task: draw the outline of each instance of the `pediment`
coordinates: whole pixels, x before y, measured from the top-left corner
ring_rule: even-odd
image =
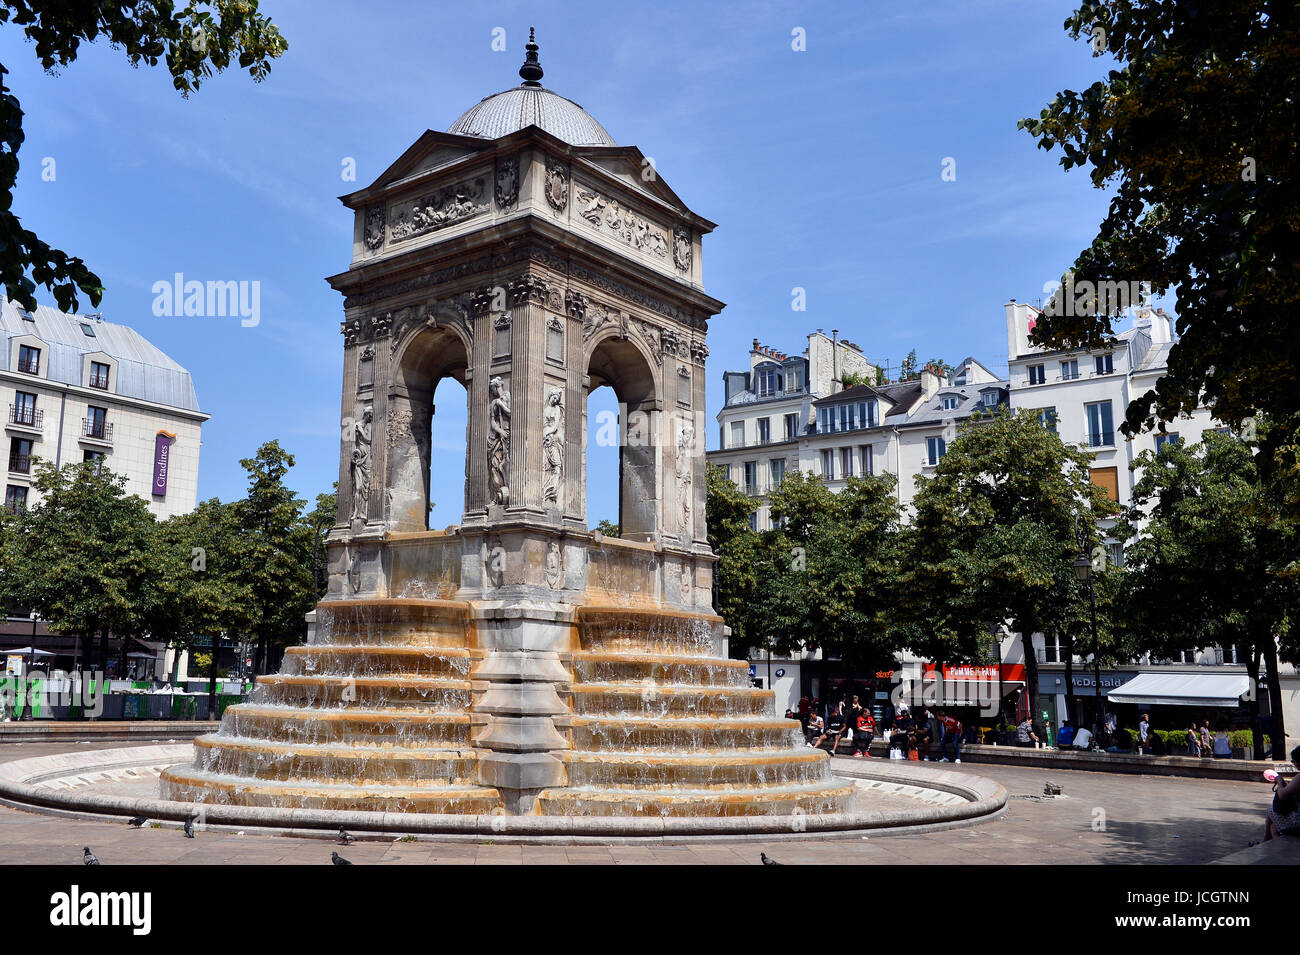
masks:
[[[345,205],[354,208],[393,185],[447,166],[454,164],[491,148],[492,143],[474,138],[428,130],[418,139],[396,160],[367,187],[339,198]]]

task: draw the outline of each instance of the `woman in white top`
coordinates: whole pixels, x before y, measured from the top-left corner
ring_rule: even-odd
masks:
[[[1213,740],[1213,756],[1217,758],[1231,757],[1231,747],[1230,738],[1226,728],[1223,724],[1219,724],[1216,729]]]

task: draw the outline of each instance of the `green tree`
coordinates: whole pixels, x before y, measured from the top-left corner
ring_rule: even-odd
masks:
[[[275,26],[258,12],[256,0],[194,0],[178,10],[172,2],[148,3],[68,2],[64,0],[4,0],[0,5],[0,24],[14,24],[32,44],[43,69],[54,74],[76,60],[81,43],[102,39],[125,54],[132,66],[156,66],[162,59],[183,97],[200,87],[202,80],[236,63],[259,82],[270,72],[270,61],[284,53],[288,45]],[[102,281],[80,260],[50,246],[21,225],[11,206],[19,167],[18,152],[24,139],[20,102],[2,83],[7,71],[0,65],[0,217],[0,277],[10,297],[31,311],[36,308],[35,289],[42,285],[52,293],[61,311],[76,311],[79,289],[97,306],[103,294]]]
[[[757,509],[757,502],[743,493],[727,476],[723,468],[711,464],[706,466],[706,509],[709,543],[718,558],[713,570],[714,588],[714,608],[732,630],[729,647],[733,656],[744,656],[754,640],[751,623],[759,583],[755,563],[759,537],[751,528],[751,517]]]
[[[916,350],[912,349],[902,363],[898,380],[902,382],[910,381],[919,378],[919,373],[917,369],[917,359]]]
[[[274,440],[260,446],[255,457],[240,460],[250,479],[246,497],[231,504],[235,532],[227,544],[232,550],[230,563],[235,586],[247,594],[247,630],[256,640],[254,671],[262,674],[270,647],[297,641],[305,634],[305,616],[317,601],[315,583],[311,580],[314,531],[303,518],[303,502],[283,482],[295,459]]]
[[[1128,531],[1136,534],[1144,517],[1148,522],[1126,556],[1125,617],[1140,636],[1140,646],[1158,657],[1171,657],[1175,652],[1214,646],[1236,646],[1256,687],[1262,660],[1269,683],[1273,759],[1286,759],[1278,658],[1278,641],[1291,659],[1297,650],[1293,624],[1300,612],[1300,577],[1284,572],[1296,553],[1297,535],[1294,524],[1284,519],[1262,483],[1250,445],[1232,437],[1208,431],[1198,445],[1166,444],[1159,453],[1145,452],[1135,464],[1142,469],[1128,517]],[[1256,758],[1263,758],[1258,699],[1251,695]]]
[[[3,585],[6,604],[33,608],[46,620],[50,629],[91,639],[99,637],[96,665],[107,667],[109,633],[125,642],[129,636],[142,634],[145,626],[145,604],[141,597],[150,569],[149,556],[157,529],[155,520],[144,501],[125,491],[126,479],[91,463],[70,464],[56,469],[49,461],[38,460],[32,487],[41,499],[5,524]]]
[[[830,491],[818,476],[793,471],[768,496],[774,527],[765,537],[762,592],[757,601],[770,648],[785,652],[796,649],[822,649],[828,655],[839,655],[851,669],[877,667],[891,659],[898,643],[894,616],[897,594],[899,509],[895,478],[891,475],[850,478],[838,493]]]
[[[1211,4],[1160,2],[1156,0],[1084,0],[1064,24],[1069,36],[1089,42],[1095,56],[1112,58],[1117,66],[1082,92],[1061,91],[1037,118],[1019,121],[1045,151],[1059,147],[1064,168],[1086,167],[1095,186],[1115,191],[1093,242],[1074,262],[1074,281],[1145,281],[1157,294],[1176,288],[1179,340],[1169,352],[1167,374],[1128,406],[1125,433],[1210,403],[1221,420],[1237,424],[1261,411],[1295,426],[1300,399],[1293,375],[1300,362],[1300,244],[1294,239],[1300,215],[1300,159],[1295,148],[1300,119],[1300,10],[1292,0],[1224,0]],[[1096,347],[1109,340],[1123,301],[1096,310],[1051,307],[1037,323],[1032,340],[1051,348]]]
[[[251,596],[245,575],[239,573],[239,533],[233,506],[213,499],[201,502],[188,514],[174,516],[159,524],[150,557],[150,573],[143,590],[146,628],[152,640],[165,641],[177,651],[190,650],[193,672],[208,674],[209,713],[215,713],[218,650],[222,636],[248,631]],[[201,636],[211,636],[213,651],[202,660],[193,651]]]
[[[1075,537],[1075,515],[1081,515],[1091,546],[1098,540],[1096,521],[1116,510],[1103,491],[1090,481],[1090,455],[1063,443],[1055,433],[1042,427],[1035,412],[1023,410],[973,418],[961,426],[931,476],[918,478],[914,521],[906,535],[907,553],[902,576],[912,648],[930,659],[957,662],[986,660],[991,629],[1005,624],[1022,635],[1032,713],[1039,713],[1037,662],[1032,646],[1032,634],[1059,630],[1077,606],[1078,591],[1070,566],[1080,550]]]
[[[606,519],[601,519],[598,523],[596,530],[606,537],[617,538],[621,537],[621,529],[619,525]]]

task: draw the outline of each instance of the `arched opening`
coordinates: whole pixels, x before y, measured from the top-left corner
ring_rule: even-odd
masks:
[[[467,392],[466,387],[467,351],[459,337],[447,329],[426,328],[419,332],[402,351],[388,396],[388,445],[387,520],[392,530],[409,531],[460,523],[465,501]],[[441,401],[443,415],[434,425],[435,396]],[[431,503],[437,514],[431,518]],[[459,497],[459,507],[452,503]]]
[[[627,339],[607,338],[595,347],[588,362],[588,410],[587,433],[585,460],[588,522],[593,523],[603,517],[593,506],[601,507],[610,494],[610,481],[593,490],[591,464],[597,464],[597,475],[608,473],[612,459],[608,430],[600,427],[608,422],[609,399],[598,392],[607,386],[616,398],[617,416],[616,429],[618,516],[621,537],[630,540],[651,540],[659,528],[658,432],[659,422],[654,375],[639,349]]]
[[[585,470],[586,510],[588,526],[595,530],[599,526],[608,533],[610,525],[619,525],[620,411],[618,399],[611,387],[601,387],[589,391],[586,408],[585,429]]]

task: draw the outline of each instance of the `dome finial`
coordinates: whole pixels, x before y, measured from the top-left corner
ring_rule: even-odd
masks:
[[[538,46],[535,41],[535,28],[530,26],[530,32],[529,41],[526,45],[526,58],[518,73],[524,80],[523,86],[541,87],[540,81],[543,75],[543,71],[538,59]]]

